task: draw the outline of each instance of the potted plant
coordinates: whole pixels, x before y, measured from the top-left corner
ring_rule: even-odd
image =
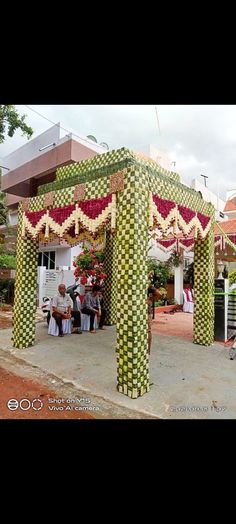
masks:
[[[167,263],[170,268],[173,267],[177,268],[178,267],[183,263],[183,257],[175,250],[173,250],[167,262]]]
[[[161,287],[158,290],[160,294],[161,298],[162,302],[163,300],[164,305],[166,305],[166,299],[165,301],[167,294],[167,290],[165,288]]]
[[[75,268],[74,274],[75,278],[80,278],[80,284],[85,285],[89,283],[92,284],[102,284],[107,277],[107,275],[104,271],[104,252],[100,250],[101,251],[97,251],[85,247],[83,251],[75,258],[73,264]]]

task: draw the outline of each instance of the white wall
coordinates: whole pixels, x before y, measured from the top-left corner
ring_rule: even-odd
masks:
[[[65,266],[71,267],[71,249],[69,248],[60,248],[56,250],[55,263],[55,265],[56,267]]]
[[[230,200],[235,197],[236,197],[236,189],[234,189],[226,191],[226,200]]]
[[[153,160],[158,164],[165,169],[169,171],[176,172],[176,169],[174,163],[173,164],[174,159],[170,158],[167,152],[168,151],[162,150],[151,144],[147,145],[147,144],[139,147],[136,151],[143,154],[147,156]]]
[[[148,252],[148,257],[153,258],[155,258],[162,262],[167,261],[170,256],[170,253],[167,253],[167,254],[159,248],[157,246],[155,241],[151,241],[149,245],[152,246],[150,250]]]
[[[43,267],[39,267],[38,270],[37,286],[37,290],[38,302],[40,308],[42,304],[42,298],[45,296],[51,298],[58,293],[58,285],[62,283],[67,287],[75,283],[74,275],[72,270],[47,270]]]
[[[197,191],[200,191],[204,200],[207,202],[213,203],[212,204],[218,212],[215,217],[217,219],[222,220],[222,217],[219,216],[219,212],[223,212],[226,202],[216,196],[218,195],[216,194],[211,191],[203,184],[199,181],[199,180],[196,179],[192,180],[192,182],[191,187]]]
[[[59,124],[53,126],[47,130],[36,137],[30,140],[25,144],[13,152],[6,156],[2,159],[3,165],[11,170],[15,169],[21,165],[45,153],[48,149],[44,150],[40,152],[39,149],[52,143],[58,143],[60,136],[60,129]],[[3,174],[9,173],[4,169]]]
[[[12,212],[9,212],[9,222],[11,226],[17,225],[18,221],[18,212],[16,211]]]

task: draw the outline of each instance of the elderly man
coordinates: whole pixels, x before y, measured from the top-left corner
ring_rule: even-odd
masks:
[[[60,284],[58,287],[58,294],[53,298],[52,307],[53,312],[52,315],[54,318],[58,326],[59,330],[59,336],[62,337],[64,336],[63,331],[62,324],[62,320],[65,319],[70,319],[71,317],[71,310],[73,306],[73,303],[70,297],[66,292],[66,288],[64,284]]]

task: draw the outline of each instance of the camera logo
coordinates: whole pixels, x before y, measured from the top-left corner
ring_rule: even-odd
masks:
[[[22,400],[12,399],[8,400],[7,405],[8,409],[12,411],[17,411],[15,410],[20,409],[23,411],[27,411],[30,409],[34,409],[32,410],[38,411],[42,409],[44,404],[43,403],[40,398],[33,399],[32,401],[26,398],[20,399]]]

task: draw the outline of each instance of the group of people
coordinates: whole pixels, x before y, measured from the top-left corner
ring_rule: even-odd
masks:
[[[94,285],[91,292],[86,293],[81,305],[79,294],[76,290],[79,284],[75,283],[74,285],[67,288],[63,283],[58,286],[58,294],[53,297],[52,304],[52,315],[56,322],[59,332],[59,337],[64,337],[63,328],[63,319],[69,319],[73,318],[72,334],[82,334],[81,325],[81,313],[89,315],[90,319],[90,333],[95,333],[94,324],[95,316],[97,316],[98,324],[98,328],[102,330],[105,329],[104,324],[106,313],[104,305],[102,290],[101,286],[97,285]],[[47,317],[48,324],[50,320],[50,311]]]
[[[72,334],[82,334],[81,325],[81,313],[89,315],[90,319],[90,333],[95,333],[94,324],[95,316],[97,316],[98,324],[99,329],[104,330],[104,324],[106,313],[104,306],[103,291],[101,286],[95,284],[93,287],[91,292],[86,293],[81,305],[79,294],[76,290],[79,285],[76,283],[68,288],[63,284],[58,285],[58,294],[53,297],[52,304],[52,315],[57,324],[59,332],[59,337],[64,337],[62,319],[69,319],[73,318],[73,323]],[[148,288],[147,298],[148,310],[148,353],[150,354],[152,338],[151,327],[153,316],[153,307],[155,300],[160,299],[160,293],[151,283]],[[48,310],[47,317],[48,325],[50,320],[50,313]],[[46,304],[44,308],[49,307]]]

